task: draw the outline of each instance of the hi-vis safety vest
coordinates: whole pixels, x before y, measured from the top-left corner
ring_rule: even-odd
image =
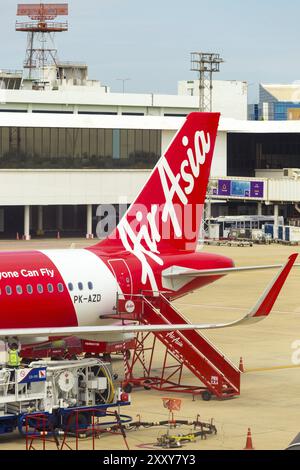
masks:
[[[20,360],[18,350],[9,350],[8,353],[8,366],[13,367],[18,367],[20,364]]]

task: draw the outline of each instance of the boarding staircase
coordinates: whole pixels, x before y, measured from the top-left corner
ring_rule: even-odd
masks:
[[[151,333],[154,337],[153,345],[149,347],[145,345],[145,339],[149,334],[141,333],[137,334],[136,345],[132,357],[126,365],[125,384],[146,384],[145,388],[155,388],[160,390],[185,391],[200,393],[208,399],[212,396],[222,399],[238,396],[240,392],[240,370],[203,335],[199,331],[191,330],[165,332],[153,330]],[[161,292],[154,296],[143,294],[135,296],[123,295],[118,300],[118,317],[123,320],[134,320],[147,325],[176,324],[188,324],[189,322],[170,302]],[[163,360],[162,375],[153,375],[153,366],[154,348],[157,339],[166,347],[166,353]],[[182,370],[184,366],[198,379],[196,387],[186,387],[181,386]],[[134,369],[138,362],[143,362],[143,377],[135,377]],[[167,366],[167,355],[171,355],[178,365]],[[175,376],[175,371],[179,372],[179,378],[175,383],[169,380]],[[165,371],[171,367],[176,369],[167,376]],[[150,358],[146,364],[146,353],[150,351]],[[205,396],[202,391],[206,391]]]

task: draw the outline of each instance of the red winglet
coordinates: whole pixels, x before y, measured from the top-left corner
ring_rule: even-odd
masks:
[[[275,278],[265,291],[264,293],[255,306],[252,310],[250,316],[255,317],[259,317],[268,316],[288,276],[299,254],[295,253],[290,256],[286,264],[282,268]]]

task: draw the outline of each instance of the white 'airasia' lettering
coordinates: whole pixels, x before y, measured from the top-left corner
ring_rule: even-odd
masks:
[[[200,166],[204,164],[206,156],[210,149],[210,135],[205,136],[204,131],[196,131],[194,138],[194,150],[188,147],[187,152],[188,160],[183,160],[179,173],[175,176],[171,169],[167,160],[163,156],[158,165],[158,169],[166,202],[164,208],[162,216],[162,221],[165,222],[169,216],[173,226],[176,237],[182,237],[182,229],[178,221],[174,207],[173,200],[175,193],[177,195],[183,205],[186,205],[188,201],[187,196],[192,193],[195,183],[195,179],[199,177],[200,173]],[[184,136],[182,140],[183,147],[187,147],[189,143],[187,136]],[[181,179],[189,184],[182,189]],[[191,173],[185,171],[186,167],[190,167]],[[167,181],[167,180],[167,176],[171,184],[170,188]]]
[[[206,157],[211,147],[211,143],[210,134],[203,131],[196,131],[191,145],[187,136],[182,137],[182,144],[186,151],[186,158],[182,161],[179,172],[175,175],[164,155],[157,164],[158,175],[159,174],[165,200],[163,203],[162,222],[166,222],[170,218],[176,237],[182,237],[182,227],[177,217],[173,202],[175,194],[184,206],[188,204],[188,197],[193,191],[195,184],[195,180],[200,176],[201,166],[205,163]],[[142,223],[143,217],[141,212],[137,211],[135,217],[140,226],[138,233],[135,233],[129,223],[125,215],[121,221],[118,227],[119,232],[124,248],[136,256],[142,264],[142,283],[145,285],[148,279],[153,291],[157,291],[157,285],[153,271],[149,261],[151,259],[159,265],[163,265],[163,261],[159,255],[157,244],[161,239],[157,226],[156,214],[158,207],[157,205],[152,205],[151,210],[147,215],[145,223]]]
[[[156,226],[155,219],[157,209],[157,205],[153,205],[151,208],[151,212],[146,216],[150,227],[150,233],[147,225],[143,223],[138,233],[135,233],[129,223],[126,217],[123,218],[118,227],[119,232],[124,248],[138,258],[142,266],[142,275],[141,282],[145,285],[148,278],[153,292],[158,290],[157,285],[153,271],[147,259],[147,256],[157,263],[159,265],[163,265],[163,260],[155,253],[159,253],[157,247],[157,242],[159,242],[161,238]],[[137,212],[136,217],[139,222],[142,218],[141,212]],[[148,249],[143,246],[141,242],[143,239],[144,241],[148,248]]]

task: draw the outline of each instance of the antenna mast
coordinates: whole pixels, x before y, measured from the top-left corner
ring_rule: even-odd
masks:
[[[44,80],[44,74],[45,68],[53,65],[57,66],[57,50],[54,45],[54,33],[68,31],[68,23],[53,21],[59,16],[68,16],[68,4],[19,4],[17,8],[17,16],[28,16],[31,21],[23,22],[16,21],[16,31],[27,32],[27,46],[26,55],[23,68],[28,69],[28,78],[33,79],[35,78],[41,80],[41,73]]]
[[[197,52],[191,52],[191,71],[195,71],[199,73],[199,111],[204,112],[212,112],[212,95],[213,85],[212,81],[213,77],[213,73],[220,71],[220,64],[225,61],[220,57],[220,54],[213,53]]]

